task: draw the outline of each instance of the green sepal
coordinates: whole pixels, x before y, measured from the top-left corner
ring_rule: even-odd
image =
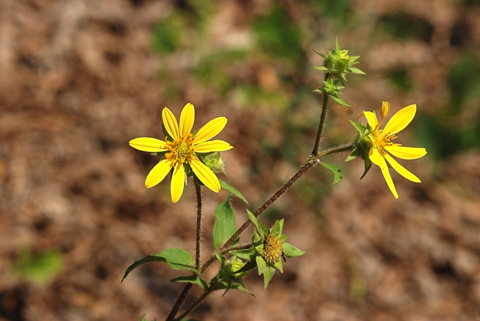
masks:
[[[226,190],[242,200],[247,204],[249,204],[245,197],[236,189],[228,184],[222,180],[219,179],[220,184],[222,188]]]
[[[281,236],[283,229],[284,223],[284,219],[279,220],[275,221],[274,225],[271,229],[269,234],[278,238],[279,237]]]
[[[274,268],[278,269],[282,274],[283,272],[283,262],[281,258],[280,260],[278,260],[274,265],[273,264]]]
[[[371,161],[368,157],[364,159],[365,161],[365,165],[364,169],[365,168],[364,172],[361,177],[360,179],[364,179],[362,178],[367,174],[370,169],[372,165],[372,162]]]
[[[324,66],[318,66],[316,67],[313,68],[320,71],[323,71],[328,72],[329,70]]]
[[[360,156],[360,153],[357,147],[355,147],[348,157],[347,157],[345,161],[347,162],[352,160],[356,158],[358,156]]]
[[[352,73],[356,74],[360,74],[365,75],[365,71],[364,73],[363,71],[359,69],[354,67],[350,67],[349,70]]]
[[[248,261],[242,268],[237,271],[234,271],[234,273],[240,273],[247,272],[253,269],[257,266],[256,260],[250,260],[252,261]],[[252,258],[254,257],[253,255]]]
[[[331,98],[339,104],[344,106],[347,107],[351,108],[351,105],[350,105],[345,101],[337,96],[330,95]]]
[[[314,49],[313,50],[314,52],[319,55],[324,59],[327,57],[318,51]]]
[[[163,123],[162,124],[162,129],[165,139],[165,141],[173,142],[174,141],[173,137],[171,137]]]
[[[264,275],[264,288],[266,288],[273,277],[275,273],[275,267],[268,264],[265,261],[262,256],[257,256],[256,259],[259,275]]]
[[[156,319],[150,320],[149,320],[144,316],[146,315],[143,315],[140,321],[156,321]]]
[[[328,163],[320,162],[321,165],[325,168],[332,172],[333,176],[333,184],[335,184],[339,182],[342,178],[343,176],[340,169],[336,166],[332,164]]]
[[[182,249],[174,248],[170,248],[162,251],[157,254],[148,255],[140,260],[136,261],[127,268],[121,281],[122,283],[131,271],[140,266],[147,263],[157,262],[166,263],[174,270],[189,270],[199,274],[198,270],[194,268],[194,263],[193,258],[190,253]]]
[[[209,287],[208,286],[207,282],[198,275],[194,274],[196,275],[186,276],[181,276],[170,280],[170,282],[174,282],[191,283],[200,287],[204,290],[205,290]]]
[[[305,252],[292,245],[289,243],[284,243],[283,246],[282,245],[284,255],[288,258],[294,258],[305,254]]]
[[[260,223],[253,213],[251,213],[247,208],[247,213],[250,219],[256,228],[256,230],[259,234],[260,233],[261,240],[263,241],[265,237],[268,233],[268,229],[262,224]]]
[[[355,122],[351,120],[349,120],[352,126],[356,129],[359,134],[360,137],[363,137],[368,129],[369,128],[361,124]]]
[[[213,238],[215,250],[216,249],[220,248],[237,230],[234,211],[230,201],[231,201],[231,194],[227,196],[226,200],[218,205],[215,211],[215,223],[213,231]],[[238,243],[238,239],[233,242],[232,244]]]

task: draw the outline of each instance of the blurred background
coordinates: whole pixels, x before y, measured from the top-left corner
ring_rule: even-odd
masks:
[[[352,141],[357,133],[349,123],[364,110],[379,110],[383,100],[391,102],[392,113],[414,102],[418,107],[417,117],[398,139],[405,145],[427,147],[427,157],[402,163],[423,181],[416,185],[391,172],[401,198],[394,200],[377,166],[362,180],[363,161],[344,162],[347,154],[328,158],[343,170],[344,179],[333,187],[331,174],[320,167],[312,169],[261,218],[267,225],[283,216],[288,241],[308,253],[286,263],[283,274],[278,273],[265,291],[262,278],[252,272],[245,284],[257,297],[240,292],[212,295],[191,317],[208,320],[480,320],[480,19],[480,0],[305,0],[221,0],[211,1],[177,0],[0,0],[0,320],[139,320],[144,313],[148,319],[164,319],[183,285],[167,282],[178,275],[161,264],[148,264],[136,270],[121,284],[122,273],[133,261],[172,246],[194,251],[195,201],[191,184],[178,204],[171,204],[168,182],[148,190],[144,186],[145,176],[159,158],[130,149],[128,140],[143,136],[162,138],[161,109],[167,105],[177,116],[187,101],[196,105],[195,130],[214,117],[226,116],[230,122],[218,137],[231,143],[235,149],[224,153],[228,176],[221,177],[248,197],[252,212],[298,169],[311,152],[322,99],[311,91],[320,86],[324,76],[313,68],[323,62],[312,50],[332,50],[337,36],[341,47],[361,57],[357,66],[367,75],[350,75],[343,97],[353,108],[331,104],[323,147]],[[205,191],[204,258],[211,254],[213,210],[228,194]],[[234,200],[239,225],[246,219],[244,203]]]

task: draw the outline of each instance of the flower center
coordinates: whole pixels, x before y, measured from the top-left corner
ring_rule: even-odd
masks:
[[[192,134],[188,134],[187,136],[183,137],[176,141],[172,142],[167,142],[167,146],[170,152],[165,155],[165,157],[173,162],[178,162],[182,163],[187,162],[191,159],[194,153],[192,146]]]
[[[386,146],[388,146],[399,145],[392,142],[392,141],[398,137],[399,136],[397,136],[393,134],[383,135],[382,131],[376,131],[373,136],[374,143],[378,151],[379,151],[383,156],[386,152],[384,148]]]
[[[187,142],[183,141],[181,141],[175,148],[174,146],[175,152],[177,155],[177,157],[183,159],[187,157],[189,153],[189,147]]]
[[[266,238],[264,245],[264,248],[262,252],[262,256],[268,263],[273,264],[274,264],[279,261],[282,257],[283,252],[282,245],[281,241],[276,237],[271,235]]]

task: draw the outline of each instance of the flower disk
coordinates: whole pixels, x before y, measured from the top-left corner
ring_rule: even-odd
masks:
[[[171,182],[171,197],[173,204],[179,200],[183,193],[185,182],[185,169],[184,165],[188,164],[197,178],[206,186],[214,192],[220,191],[220,184],[218,179],[212,171],[200,160],[199,155],[214,152],[226,151],[232,148],[230,144],[221,140],[209,140],[221,132],[227,123],[226,117],[218,117],[205,124],[194,136],[191,132],[194,123],[195,115],[194,106],[188,102],[182,110],[179,124],[171,111],[166,106],[162,112],[162,120],[170,139],[163,141],[158,139],[146,137],[142,137],[134,139],[129,142],[130,146],[141,151],[157,153],[164,153],[164,157],[150,172],[147,176],[145,183],[146,188],[153,187],[160,183],[166,176],[169,172],[173,171]]]
[[[282,243],[279,238],[271,235],[270,235],[265,239],[264,248],[262,252],[262,256],[265,260],[267,262],[273,265],[281,259],[282,257],[283,252]]]

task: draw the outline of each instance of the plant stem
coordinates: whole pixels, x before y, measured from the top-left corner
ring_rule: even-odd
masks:
[[[317,156],[319,152],[320,141],[327,112],[328,102],[329,96],[325,94],[323,94],[323,101],[322,110],[319,123],[316,137],[314,147],[312,151],[312,156]]]
[[[350,144],[336,146],[317,154],[316,156],[311,155],[305,163],[300,168],[298,172],[294,175],[279,189],[260,207],[253,213],[256,218],[261,214],[282,195],[310,168],[318,163],[319,159],[327,155],[352,150],[354,147],[354,143]],[[207,290],[187,311],[183,313],[181,317],[174,319],[175,315],[188,294],[193,285],[192,283],[187,283],[166,320],[167,321],[172,321],[179,320],[192,311],[204,298],[210,294]],[[240,249],[246,246],[241,246],[228,248],[251,223],[250,218],[243,223],[243,224],[224,244],[224,245],[217,250],[221,255],[232,250]],[[212,255],[207,261],[197,268],[201,274],[212,264],[216,261],[216,256]]]
[[[201,237],[201,229],[202,207],[202,198],[201,187],[200,183],[196,177],[194,177],[194,183],[197,201],[197,210],[196,233],[196,242],[195,261],[195,265],[196,269],[200,269],[200,259]],[[187,296],[193,285],[192,283],[187,283],[175,303],[166,319],[166,321],[174,320],[174,318]]]
[[[280,188],[261,206],[253,213],[256,218],[261,214],[282,195],[287,191],[289,187],[290,187],[311,167],[315,164],[315,161],[311,156],[300,168],[298,172],[294,175]],[[227,248],[232,244],[234,240],[238,238],[241,233],[251,224],[251,220],[249,219],[244,222],[244,223],[234,234],[234,235],[227,240],[222,247],[219,248],[219,251],[225,250]]]
[[[184,318],[185,317],[197,307],[209,294],[213,292],[214,288],[212,284],[210,287],[206,289],[202,295],[190,306],[177,318],[176,318],[172,321],[178,321]]]
[[[174,320],[174,318],[179,309],[186,298],[193,285],[192,283],[187,283],[179,296],[176,301],[165,321],[170,321]]]
[[[194,178],[194,182],[197,200],[197,212],[196,233],[196,242],[195,265],[196,269],[199,269],[200,265],[201,235],[201,230],[202,208],[202,199],[201,186],[199,181],[195,176]]]

